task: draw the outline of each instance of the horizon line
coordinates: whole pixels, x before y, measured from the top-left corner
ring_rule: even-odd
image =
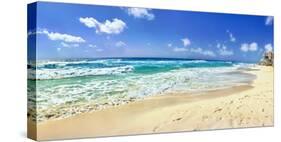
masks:
[[[70,59],[68,60],[75,59],[73,60],[78,59],[119,59],[117,58],[126,59],[131,59],[129,58],[134,59],[132,58],[139,59],[168,59],[185,60],[198,60],[213,61],[217,61],[234,62],[251,63],[257,63],[260,61],[249,61],[235,60],[231,60],[215,59],[203,59],[197,58],[199,59],[194,58],[190,58],[174,57],[135,57],[131,56],[129,57],[68,57],[62,58],[64,57],[60,58],[40,58],[32,59],[28,59],[28,61],[32,61],[36,60],[34,61],[43,60],[61,60],[66,59],[64,60]]]

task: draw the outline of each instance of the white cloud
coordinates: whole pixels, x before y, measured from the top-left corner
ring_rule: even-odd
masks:
[[[192,43],[191,42],[188,38],[185,38],[181,39],[183,43],[184,47],[188,46]]]
[[[37,33],[31,30],[30,31],[29,30],[27,34],[28,36],[29,39],[29,36],[34,35]]]
[[[61,42],[61,45],[64,47],[69,47],[69,44],[67,44],[63,42]]]
[[[97,46],[98,45],[89,44],[88,47],[92,48],[96,48]]]
[[[267,18],[266,16],[265,25],[272,25],[273,23],[274,18],[272,16],[268,16]]]
[[[178,47],[174,47],[173,50],[175,52],[188,52],[195,53],[207,56],[215,57],[216,55],[213,51],[209,50],[204,50],[201,48],[187,48],[191,43],[191,42],[188,38],[184,38],[180,40],[183,42],[183,46],[185,46],[180,48]],[[169,44],[166,46],[171,47],[173,46],[172,43],[167,43]]]
[[[215,57],[216,56],[214,52],[209,50],[204,51],[202,54],[205,55]]]
[[[172,43],[168,43],[167,45],[168,47],[172,47],[173,46]]]
[[[218,42],[216,47],[219,48],[221,47],[221,44],[219,43]]]
[[[140,18],[149,20],[153,20],[155,17],[153,13],[152,13],[150,9],[142,8],[128,8],[127,11],[128,15],[132,16],[136,18]]]
[[[61,48],[57,48],[57,51],[60,52],[61,50]]]
[[[82,37],[70,35],[68,34],[64,34],[56,32],[50,32],[46,29],[40,29],[35,33],[40,34],[42,34],[47,35],[50,40],[58,40],[66,42],[79,43],[85,42],[85,41]]]
[[[232,33],[228,30],[227,29],[227,34],[228,32],[229,36],[231,42],[235,42],[236,40],[236,39]]]
[[[250,43],[243,43],[240,48],[241,51],[246,52],[253,52],[258,50],[258,44],[255,42],[251,42],[253,43],[248,44]]]
[[[249,47],[249,51],[257,51],[258,47],[258,44],[254,42],[250,44]]]
[[[63,42],[61,42],[61,45],[64,47],[69,47],[67,48],[74,47],[79,47],[79,44],[75,43],[76,44],[70,44]]]
[[[175,52],[185,52],[189,50],[186,48],[182,48],[174,47],[173,50]]]
[[[104,22],[103,23],[98,21],[94,18],[90,17],[86,17],[84,18],[80,17],[79,20],[82,23],[89,28],[94,28],[96,29],[96,33],[100,33],[113,34],[118,34],[122,32],[126,27],[126,23],[119,19],[115,18],[112,21],[108,20],[107,20]]]
[[[241,45],[240,50],[244,52],[248,52],[249,46],[249,45],[245,43]]]
[[[270,52],[273,51],[273,47],[272,44],[268,43],[270,44],[266,44],[264,48],[265,48],[266,52]]]
[[[118,47],[122,47],[126,46],[126,42],[125,44],[123,41],[119,41],[115,43],[115,46]]]
[[[69,35],[67,34],[55,33],[52,32],[48,34],[48,37],[52,40],[61,40],[67,42],[85,42],[85,40],[80,37]]]
[[[215,57],[216,55],[213,51],[209,50],[204,50],[201,48],[193,48],[179,47],[181,48],[177,47],[174,47],[173,50],[175,52],[188,52],[195,53],[207,56]],[[172,45],[171,46],[172,48]]]
[[[207,56],[215,57],[217,55],[212,51],[208,50],[204,50],[201,48],[192,48],[191,47],[190,52],[201,54]]]
[[[222,46],[219,42],[217,45],[219,55],[224,56],[230,56],[234,54],[232,50],[229,50],[227,46],[223,45]]]

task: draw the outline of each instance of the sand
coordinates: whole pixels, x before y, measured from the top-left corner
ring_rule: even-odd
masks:
[[[29,137],[37,138],[39,140],[66,139],[84,137],[95,137],[121,135],[140,134],[185,131],[192,131],[216,129],[250,127],[273,126],[273,71],[273,67],[257,66],[255,70],[245,71],[248,73],[254,74],[258,77],[249,85],[238,86],[230,88],[193,94],[183,93],[172,93],[164,95],[151,97],[143,100],[115,107],[89,113],[85,113],[59,120],[51,120],[37,124],[37,135],[35,132],[29,133]],[[35,129],[34,123],[29,120],[29,125]]]

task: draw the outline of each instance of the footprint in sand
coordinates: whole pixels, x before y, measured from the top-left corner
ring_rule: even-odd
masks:
[[[178,121],[179,121],[183,118],[176,118],[178,119],[174,119],[173,122]]]
[[[215,110],[214,113],[222,111],[222,108],[219,108]]]

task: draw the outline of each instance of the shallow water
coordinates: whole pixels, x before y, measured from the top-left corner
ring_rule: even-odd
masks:
[[[253,80],[255,76],[241,72],[241,68],[247,69],[251,67],[251,64],[226,62],[220,61],[188,60],[180,59],[147,58],[122,58],[118,59],[86,59],[64,60],[44,60],[38,61],[36,65],[31,65],[28,76],[29,106],[37,106],[37,111],[42,113],[37,113],[37,120],[42,121],[51,117],[64,117],[78,113],[89,111],[93,109],[102,109],[108,105],[119,105],[123,103],[128,103],[128,100],[132,101],[136,99],[141,99],[147,96],[163,94],[175,91],[204,91],[230,87],[238,85],[247,84]],[[71,109],[70,113],[65,113],[69,107]],[[36,99],[34,93],[35,91],[34,85],[36,85]],[[37,69],[35,74],[35,68]],[[95,106],[94,108],[90,105]],[[49,115],[54,113],[54,115]]]

